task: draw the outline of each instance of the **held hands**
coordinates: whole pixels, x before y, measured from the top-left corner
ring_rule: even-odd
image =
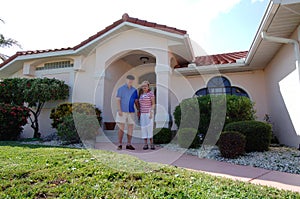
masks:
[[[153,117],[153,112],[150,112],[149,120],[150,119],[154,118]]]
[[[122,117],[123,116],[123,112],[122,111],[118,111],[119,116]]]

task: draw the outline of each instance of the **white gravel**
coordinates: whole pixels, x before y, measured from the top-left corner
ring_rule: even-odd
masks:
[[[235,159],[230,159],[222,157],[219,150],[217,146],[206,146],[199,149],[188,149],[188,150],[181,148],[175,144],[170,144],[166,145],[161,145],[164,147],[171,150],[181,152],[188,154],[197,156],[203,158],[212,159],[216,160],[240,165],[246,165],[272,170],[297,174],[300,174],[300,152],[298,149],[294,148],[279,146],[281,147],[270,147],[270,151],[260,152],[254,152],[248,153]]]

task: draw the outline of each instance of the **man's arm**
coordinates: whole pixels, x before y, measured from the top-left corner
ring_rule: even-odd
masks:
[[[122,116],[123,114],[121,108],[121,100],[118,96],[116,99],[118,100],[116,100],[117,102],[117,108],[119,116]]]
[[[137,110],[140,111],[139,98],[137,91],[136,89],[135,94],[135,105]]]
[[[137,98],[135,101],[135,105],[137,110],[140,111],[140,109],[139,100]]]

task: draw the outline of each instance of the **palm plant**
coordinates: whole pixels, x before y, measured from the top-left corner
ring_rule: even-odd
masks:
[[[0,48],[8,47],[17,46],[21,48],[21,45],[15,40],[11,38],[7,38],[2,34],[0,32]],[[4,61],[10,56],[8,56],[4,54],[0,53],[0,58],[3,62]],[[0,20],[3,24],[4,22],[1,18]]]

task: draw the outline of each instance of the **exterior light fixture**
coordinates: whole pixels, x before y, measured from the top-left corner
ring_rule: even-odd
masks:
[[[145,64],[148,60],[149,62],[149,57],[143,56],[141,58],[140,56],[140,60]]]

